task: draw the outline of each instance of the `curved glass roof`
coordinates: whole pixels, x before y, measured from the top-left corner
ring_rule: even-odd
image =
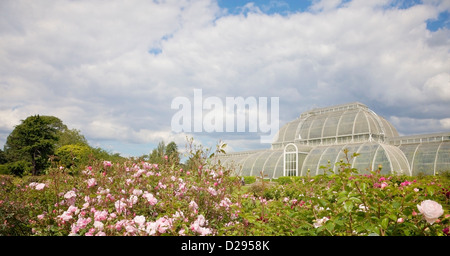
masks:
[[[325,108],[314,109],[304,113],[298,118],[284,125],[279,131],[273,143],[274,148],[278,148],[288,143],[297,142],[310,145],[344,143],[349,140],[366,141],[372,140],[383,141],[387,138],[390,138],[399,136],[397,130],[384,118],[376,114],[363,104],[357,102]]]

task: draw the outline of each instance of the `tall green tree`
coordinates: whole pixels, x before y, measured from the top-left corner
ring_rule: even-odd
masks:
[[[159,164],[163,163],[163,158],[165,154],[165,145],[164,141],[160,141],[157,147],[158,148],[153,149],[150,155],[149,160],[151,163],[155,164]]]
[[[59,148],[63,146],[70,145],[88,145],[88,142],[86,138],[81,134],[80,130],[74,129],[69,129],[66,127],[60,130],[59,130],[57,135],[59,139],[58,140],[56,144],[56,148]]]
[[[3,164],[7,162],[7,160],[6,155],[4,151],[0,149],[0,164]]]
[[[176,143],[172,141],[166,146],[165,153],[168,157],[172,163],[179,164],[180,160],[180,158],[177,145]]]
[[[34,115],[22,120],[21,124],[17,125],[8,137],[4,148],[8,162],[26,161],[31,163],[31,170],[33,175],[36,175],[48,165],[48,157],[54,153],[54,149],[58,139],[58,134],[65,126],[60,119],[52,116],[44,116]]]
[[[173,141],[166,145],[165,145],[164,141],[162,141],[158,144],[157,148],[153,149],[149,157],[149,161],[152,163],[161,164],[165,161],[164,159],[166,155],[171,163],[179,164],[180,159],[177,145]]]

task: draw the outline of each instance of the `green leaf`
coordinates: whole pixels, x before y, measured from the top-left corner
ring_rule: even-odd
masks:
[[[384,218],[381,223],[381,226],[384,228],[382,229],[387,229],[389,224],[389,219],[388,218]]]
[[[353,205],[352,201],[346,201],[344,205],[344,208],[346,212],[351,212],[353,208]]]
[[[352,197],[348,199],[354,202],[359,204],[363,202],[358,198],[356,197]]]
[[[429,186],[427,188],[427,193],[431,196],[435,195],[434,194],[434,191],[433,187]]]
[[[406,201],[410,201],[414,194],[412,193],[410,193],[406,195],[405,199]]]
[[[337,205],[341,205],[343,202],[347,200],[347,198],[345,197],[340,197],[337,201]]]
[[[331,232],[333,232],[335,225],[333,221],[328,221],[326,224],[326,228]]]
[[[397,215],[393,214],[391,214],[390,213],[389,218],[395,222],[397,221]]]
[[[401,207],[401,203],[396,201],[394,203],[393,201],[392,207],[395,209],[397,209]]]

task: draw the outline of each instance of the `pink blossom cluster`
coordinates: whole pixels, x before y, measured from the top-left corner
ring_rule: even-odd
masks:
[[[405,180],[404,182],[400,183],[400,186],[408,186],[416,182],[416,180],[413,180],[412,182]]]
[[[145,162],[122,166],[114,165],[108,161],[104,161],[98,166],[88,166],[82,173],[83,181],[76,184],[80,185],[59,193],[60,200],[55,206],[54,215],[43,213],[38,216],[38,221],[43,221],[47,218],[55,218],[61,230],[67,230],[67,234],[72,235],[98,236],[113,235],[124,235],[129,236],[142,235],[157,236],[162,234],[181,235],[212,235],[216,233],[207,218],[217,218],[217,220],[227,220],[228,225],[232,225],[239,214],[239,210],[231,210],[232,205],[240,206],[231,200],[232,197],[226,194],[222,170],[214,170],[205,167],[199,168],[198,176],[180,169],[176,170]],[[39,188],[46,185],[30,184],[30,187]],[[259,198],[262,203],[266,203],[265,199]]]
[[[45,183],[41,183],[31,182],[28,186],[33,188],[37,190],[43,190],[46,186],[46,184]]]

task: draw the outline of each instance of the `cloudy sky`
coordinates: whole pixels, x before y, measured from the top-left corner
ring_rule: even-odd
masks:
[[[279,97],[279,126],[298,117],[301,112],[314,108],[356,101],[361,102],[393,123],[401,135],[450,131],[450,1],[438,0],[411,1],[367,0],[281,1],[189,0],[131,1],[1,0],[0,5],[0,148],[4,145],[7,135],[26,117],[37,114],[58,116],[69,128],[78,128],[91,144],[126,156],[148,154],[161,140],[177,142],[179,148],[184,148],[186,134],[200,143],[211,146],[222,139],[235,151],[271,147],[261,143],[258,133],[175,133],[171,131],[171,120],[177,110],[170,107],[175,97],[185,97],[193,100],[194,89],[202,89],[203,97],[217,97],[225,101],[225,97]]]

